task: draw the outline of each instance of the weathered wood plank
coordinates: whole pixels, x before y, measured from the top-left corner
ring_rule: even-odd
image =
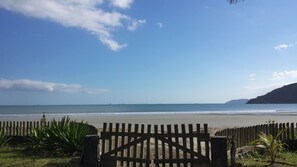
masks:
[[[190,149],[193,150],[194,150],[194,144],[193,137],[191,137],[190,140]],[[193,134],[193,125],[191,124],[188,125],[189,133],[192,134]],[[194,159],[194,155],[192,154],[190,155],[191,159]]]
[[[9,135],[12,136],[13,134],[13,130],[12,121],[10,121],[9,126],[10,124],[9,129]]]
[[[131,157],[130,150],[132,148],[128,147],[127,150],[127,157]],[[132,124],[128,124],[128,133],[131,133],[132,128]],[[131,141],[131,136],[128,136],[128,143],[132,142]],[[126,163],[127,167],[131,166],[130,165],[130,162],[127,161],[127,165]]]
[[[282,131],[283,129],[282,123],[280,123],[279,126],[279,131]],[[283,140],[283,134],[282,134],[279,136],[280,140]]]
[[[169,159],[173,159],[173,149],[172,145],[168,145],[169,149]],[[172,133],[172,128],[170,124],[168,124],[167,127],[167,132],[170,136]],[[173,167],[173,163],[171,162],[169,162],[169,167]],[[168,137],[168,140],[171,141],[172,141],[172,137]],[[163,140],[162,142],[164,143]]]
[[[201,147],[200,132],[200,124],[196,124],[196,128],[197,138],[197,150],[199,155],[201,155]]]
[[[161,145],[162,149],[162,159],[166,159],[166,154],[167,156],[165,149],[165,142],[161,142],[162,146]],[[161,128],[161,135],[165,135],[164,125],[162,123]],[[164,166],[165,166],[165,162],[161,165]]]
[[[125,145],[125,140],[126,140],[124,135],[121,135],[121,146]],[[125,130],[126,126],[125,128],[125,123],[122,123],[122,127],[121,132],[125,132],[126,128]],[[124,154],[124,150],[122,150],[121,153],[121,157],[122,157],[126,156]],[[124,165],[124,161],[121,161],[121,166],[123,166]]]
[[[18,120],[16,123],[16,135],[19,136],[21,131],[21,123],[20,125]]]
[[[144,157],[144,142],[143,140],[140,144],[140,159],[143,159]],[[143,123],[141,126],[141,134],[144,134],[145,127]],[[142,164],[141,162],[140,167],[143,167],[143,163]]]
[[[186,137],[184,134],[186,134],[185,124],[183,124],[181,125],[182,133],[184,136],[182,137],[183,147],[184,148],[187,148],[187,144]],[[187,159],[187,151],[184,149],[183,150],[183,159]],[[184,165],[185,166],[188,164],[185,162]]]
[[[286,139],[289,140],[290,138],[290,128],[289,130],[290,126],[289,122],[287,122],[286,125],[287,130],[286,131]]]
[[[112,140],[112,136],[110,136],[108,140],[108,151],[111,151],[112,149],[112,144],[113,146],[112,142],[113,144]],[[112,132],[113,132],[113,124],[111,123],[109,123],[109,130],[107,131]]]
[[[294,123],[291,123],[291,128],[290,126],[291,133],[290,131],[291,135],[290,138],[291,140],[295,139],[294,132]]]
[[[176,159],[179,160],[180,158],[179,148],[178,147],[174,147],[176,148]],[[178,126],[176,123],[174,126],[174,133],[177,134],[179,133]],[[179,138],[177,135],[175,138],[175,142],[179,144]],[[180,163],[177,163],[177,167],[180,167]],[[165,144],[164,141],[163,143]],[[163,159],[165,159],[164,157]]]
[[[13,124],[11,136],[17,135],[16,134],[16,123],[17,122],[13,121]]]
[[[30,133],[31,133],[33,129],[33,124],[31,120],[30,122],[29,129],[30,127],[29,132]]]
[[[27,122],[26,125],[26,132],[28,136],[30,132],[30,122]]]
[[[118,141],[119,143],[118,139],[119,141],[119,135],[115,135],[114,146],[114,148],[117,148],[118,146]],[[116,127],[115,132],[118,133],[119,133],[119,128],[120,124],[118,123],[116,123]],[[114,155],[117,156],[119,155],[119,152],[118,152]]]
[[[209,142],[210,139],[209,139],[205,141],[205,145],[206,157],[209,158],[210,158],[209,154],[210,156]],[[208,124],[204,124],[204,133],[207,134],[208,134]]]
[[[133,158],[137,158],[137,143],[135,143],[133,147]],[[138,133],[139,125],[140,124],[135,124],[134,127],[134,133]],[[136,161],[133,162],[133,167],[136,167]],[[137,139],[137,137],[134,137],[134,141],[138,140]]]
[[[158,153],[159,148],[158,141],[160,139],[156,138],[155,139],[155,162],[159,160],[159,151]],[[158,125],[154,125],[154,133],[157,134],[158,134]],[[159,167],[159,163],[155,163],[155,166],[158,167]]]
[[[150,158],[150,138],[147,138],[146,144],[147,143],[146,158],[148,161]],[[150,135],[151,133],[151,125],[148,125],[147,128],[147,134]],[[146,163],[146,167],[149,167],[150,165],[150,163]]]
[[[105,143],[106,142],[105,139],[102,139],[102,143],[101,154],[105,154],[106,147],[105,149],[106,146]],[[103,126],[103,132],[106,132],[107,127],[107,123],[104,123]]]

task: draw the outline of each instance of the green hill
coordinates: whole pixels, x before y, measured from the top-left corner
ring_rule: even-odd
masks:
[[[249,104],[268,104],[287,103],[297,103],[297,83],[292,84],[288,85],[278,88],[262,96],[258,96],[257,98],[251,99],[246,103]]]

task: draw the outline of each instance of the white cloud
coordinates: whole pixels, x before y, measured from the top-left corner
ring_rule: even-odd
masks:
[[[273,72],[272,76],[272,80],[284,80],[293,79],[297,79],[297,70],[293,70],[291,71],[275,72]]]
[[[140,26],[146,23],[146,20],[142,19],[143,20],[139,19],[141,20],[136,20],[132,21],[132,23],[126,28],[130,31],[134,31]]]
[[[130,8],[130,7],[134,0],[111,0],[111,5],[117,7],[124,9]]]
[[[163,23],[159,22],[155,24],[159,27],[157,28],[161,28],[159,29],[163,28]]]
[[[124,48],[128,46],[127,44],[120,44],[113,40],[104,36],[101,36],[100,39],[102,43],[108,45],[112,50],[116,51],[122,48]]]
[[[58,23],[66,27],[74,27],[83,29],[97,36],[100,41],[111,49],[115,51],[127,46],[127,44],[121,44],[113,39],[112,32],[117,28],[122,27],[124,23],[133,24],[133,19],[126,15],[113,10],[110,12],[103,10],[100,6],[103,2],[103,0],[68,0],[64,1],[58,0],[0,0],[0,8],[4,8],[10,11],[13,11],[31,17],[39,19],[48,20]],[[123,8],[128,8],[133,2],[133,0],[112,0],[112,5]]]
[[[256,74],[249,74],[249,78],[251,82],[252,81],[256,80]]]
[[[52,92],[71,93],[79,93],[96,94],[101,93],[109,91],[105,89],[93,89],[82,86],[78,84],[68,84],[62,83],[46,82],[34,80],[25,79],[11,80],[4,79],[0,79],[0,89],[7,90],[27,91],[38,92]]]
[[[274,47],[274,49],[278,51],[280,51],[288,49],[288,48],[294,46],[291,44],[281,44]]]

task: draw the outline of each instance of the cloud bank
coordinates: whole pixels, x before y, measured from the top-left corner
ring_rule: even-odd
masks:
[[[0,8],[19,13],[29,17],[46,20],[52,21],[62,25],[66,27],[73,27],[80,28],[89,32],[97,36],[100,41],[114,51],[116,51],[127,46],[127,44],[121,44],[115,40],[113,38],[112,32],[117,28],[121,27],[125,24],[130,25],[138,21],[126,15],[116,11],[115,9],[110,9],[111,11],[106,11],[101,8],[104,0],[0,0]],[[124,9],[130,8],[134,0],[109,0],[112,7]],[[138,27],[136,25],[135,29]]]
[[[0,79],[0,89],[5,90],[25,91],[34,92],[41,92],[62,93],[78,93],[97,94],[109,91],[105,89],[94,89],[85,87],[78,84],[69,84],[61,83],[47,82],[32,80],[26,79],[10,80],[4,79]]]
[[[272,80],[280,80],[293,79],[297,79],[297,70],[293,70],[291,71],[275,72],[273,72],[272,76]]]

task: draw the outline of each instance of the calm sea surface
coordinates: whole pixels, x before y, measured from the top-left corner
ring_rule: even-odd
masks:
[[[4,117],[19,116],[23,115],[30,116],[39,115],[44,112],[48,115],[53,115],[51,116],[60,115],[90,115],[88,116],[97,115],[106,115],[141,114],[178,114],[183,113],[212,114],[255,114],[274,113],[278,113],[297,112],[297,104],[123,104],[119,105],[37,105],[15,106],[0,106],[0,117]]]

